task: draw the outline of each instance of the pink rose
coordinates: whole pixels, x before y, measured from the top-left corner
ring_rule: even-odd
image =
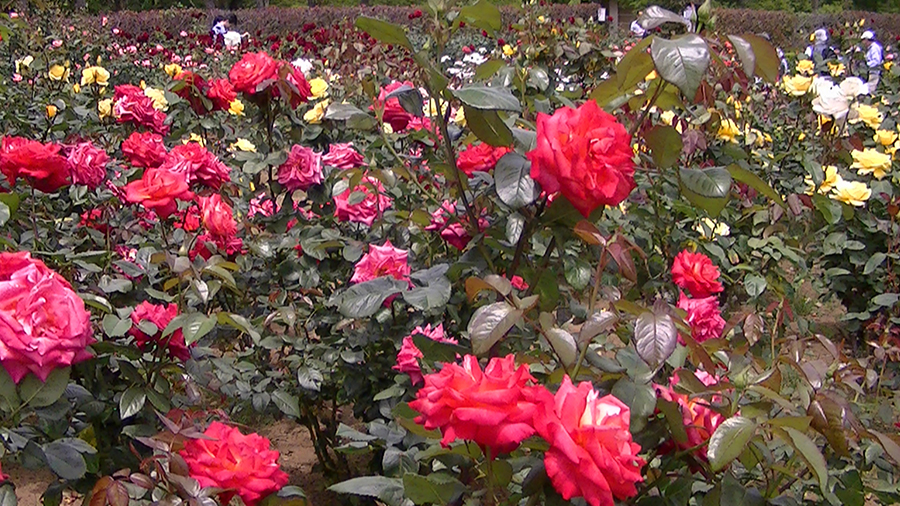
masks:
[[[677,448],[685,450],[699,446],[708,441],[714,431],[727,417],[711,409],[707,400],[699,397],[692,397],[686,394],[678,393],[674,389],[679,380],[679,372],[676,371],[670,379],[670,386],[654,385],[658,397],[677,404],[683,416],[683,422],[688,439],[685,443],[678,443]],[[705,386],[712,386],[717,384],[722,380],[704,371],[697,371],[695,375]],[[707,455],[707,449],[704,445],[696,449],[701,458],[705,460]],[[685,374],[691,374],[690,372],[680,371]],[[721,396],[712,396],[714,400]]]
[[[70,150],[67,159],[66,164],[74,184],[82,184],[91,189],[97,188],[107,175],[106,170],[106,165],[109,161],[109,157],[105,151],[95,146],[90,142],[84,142],[78,144]]]
[[[181,328],[163,339],[162,335],[168,324],[180,313],[177,304],[157,305],[146,301],[136,306],[130,317],[133,325],[129,332],[135,339],[136,345],[142,350],[146,350],[151,344],[155,346],[165,346],[169,356],[185,361],[191,358]],[[143,322],[151,322],[158,331],[152,335],[147,334],[138,326]]]
[[[408,251],[395,248],[388,239],[383,246],[369,245],[369,251],[354,265],[354,273],[350,280],[351,283],[360,283],[384,276],[389,276],[399,280],[409,280],[410,268],[408,264]]]
[[[431,214],[432,222],[424,229],[430,231],[439,231],[441,237],[452,246],[461,251],[463,251],[471,240],[471,236],[464,224],[468,222],[468,218],[464,212],[457,212],[457,208],[456,204],[449,201],[444,201],[441,207]],[[484,232],[489,226],[488,221],[483,218],[479,218],[479,230]]]
[[[703,342],[710,339],[719,338],[726,324],[725,320],[721,316],[718,301],[716,297],[712,296],[699,299],[692,299],[687,297],[681,292],[677,307],[687,312],[687,317],[685,321],[691,328],[691,334],[694,340],[698,342]],[[679,341],[684,344],[683,339],[679,335]]]
[[[330,145],[328,153],[323,156],[322,161],[325,165],[332,166],[341,169],[353,169],[365,165],[363,156],[354,149],[352,143],[339,143]]]
[[[0,302],[0,363],[17,384],[30,370],[43,382],[55,369],[67,367],[92,357],[87,347],[94,342],[90,318],[82,300],[63,277],[48,268],[42,261],[32,258],[28,252],[0,253],[0,293],[4,294]]]
[[[306,190],[312,186],[323,182],[322,161],[322,155],[307,147],[295,144],[291,149],[286,162],[279,167],[277,174],[278,182],[289,191]]]
[[[375,219],[383,214],[385,210],[391,207],[393,200],[385,194],[385,190],[381,182],[374,178],[367,176],[362,179],[361,184],[352,189],[349,188],[339,195],[334,197],[335,207],[335,215],[339,221],[346,221],[362,223],[371,226]],[[351,193],[360,192],[365,194],[364,200],[353,204],[349,202]]]
[[[120,123],[131,122],[148,128],[161,135],[166,135],[169,130],[169,126],[165,124],[166,114],[155,109],[151,98],[146,96],[141,88],[133,85],[119,85],[115,87],[113,114]]]
[[[166,158],[167,152],[161,135],[151,132],[134,132],[122,143],[121,148],[123,155],[129,163],[137,167],[151,168],[158,167]]]
[[[690,292],[691,296],[695,298],[703,298],[723,291],[723,285],[718,281],[719,275],[719,270],[705,254],[683,250],[675,258],[671,271],[673,279],[676,285]]]
[[[420,327],[416,327],[411,334],[403,339],[401,348],[397,356],[397,362],[392,369],[409,375],[413,385],[421,384],[424,380],[418,360],[424,357],[422,353],[415,345],[412,336],[419,334],[424,335],[434,341],[453,344],[458,344],[457,340],[445,337],[442,323],[433,328],[429,324],[424,328]]]
[[[160,168],[184,176],[189,184],[198,183],[218,191],[222,183],[230,182],[230,169],[204,147],[197,143],[191,142],[175,146],[168,154]]]

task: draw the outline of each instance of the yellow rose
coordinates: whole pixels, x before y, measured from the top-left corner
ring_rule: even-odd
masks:
[[[166,74],[173,78],[181,74],[183,71],[182,67],[176,63],[171,63],[164,66],[164,70]]]
[[[721,122],[717,134],[717,138],[723,140],[731,142],[736,142],[736,138],[741,135],[741,132],[733,120],[725,118]]]
[[[801,132],[798,136],[798,141],[801,141],[805,140],[806,136],[805,132]]]
[[[517,50],[508,44],[507,44],[503,46],[502,51],[505,56],[510,57],[514,55],[516,51]]]
[[[329,102],[328,100],[323,100],[315,104],[315,106],[304,114],[303,119],[307,122],[311,124],[320,124],[326,112]]]
[[[163,90],[157,89],[150,87],[145,87],[144,90],[144,95],[148,97],[152,100],[153,104],[153,108],[160,111],[164,111],[168,108],[168,103]]]
[[[876,130],[874,137],[875,142],[883,146],[889,146],[895,143],[898,139],[898,135],[896,132],[889,130]]]
[[[660,119],[665,125],[672,126],[675,118],[675,112],[670,110],[664,112],[660,114]]]
[[[891,156],[877,151],[871,148],[867,148],[862,151],[857,150],[853,150],[851,154],[854,162],[851,168],[857,169],[860,175],[873,174],[876,179],[882,179],[887,173],[891,171]]]
[[[48,72],[48,76],[50,80],[57,81],[68,80],[69,74],[69,70],[61,65],[55,64],[50,67]]]
[[[98,102],[98,110],[100,119],[108,117],[112,115],[112,99],[103,99]]]
[[[243,103],[239,99],[235,99],[235,100],[231,102],[229,108],[228,112],[233,115],[239,116],[243,115],[244,107]]]
[[[431,117],[435,117],[439,116],[438,112],[437,103],[434,99],[429,99],[427,109],[425,112],[426,116]],[[442,104],[442,110],[440,115],[444,114],[449,106],[448,102],[444,101]]]
[[[382,126],[383,133],[389,135],[394,133],[394,131],[390,123],[383,123]]]
[[[783,84],[786,92],[793,96],[804,96],[810,88],[813,82],[813,78],[797,75],[795,76],[783,76]]]
[[[190,133],[188,139],[182,139],[182,143],[186,145],[191,142],[193,142],[205,147],[206,141],[196,133]]]
[[[694,230],[700,233],[702,239],[707,240],[712,240],[719,236],[726,236],[730,235],[730,227],[726,224],[722,222],[717,223],[709,218],[704,218],[694,226]]]
[[[78,83],[74,83],[73,86],[73,92],[76,94],[80,93],[81,89],[80,85]]]
[[[883,65],[886,71],[890,71],[892,67],[894,62],[892,61],[886,61]]]
[[[807,59],[803,59],[797,63],[796,70],[802,74],[808,75],[812,75],[814,72],[815,66],[812,61]]]
[[[840,181],[838,185],[834,188],[834,192],[831,196],[832,199],[854,206],[859,207],[864,206],[866,201],[870,198],[872,192],[864,182],[846,181]]]
[[[108,71],[102,67],[97,66],[83,68],[81,82],[81,86],[96,84],[100,86],[108,86],[108,82],[110,75]]]
[[[877,130],[883,120],[883,115],[876,106],[872,106],[864,104],[855,104],[851,111],[849,123],[854,124],[862,121],[870,127]]]
[[[837,167],[833,166],[823,166],[824,178],[818,189],[818,193],[822,194],[826,194],[832,191],[837,184],[843,180],[837,171]],[[806,192],[807,195],[812,195],[815,189],[815,186],[811,177],[807,176],[803,181],[809,186]]]
[[[647,76],[646,75],[644,81],[650,81],[654,80],[658,78],[658,74],[655,69],[654,70],[650,72]]]
[[[247,139],[239,138],[235,143],[231,144],[231,150],[235,151],[256,152],[257,150],[256,146],[251,142]]]
[[[50,104],[46,106],[46,111],[47,117],[51,119],[55,117],[57,115],[58,109],[55,105]]]
[[[844,74],[846,69],[843,63],[838,62],[838,63],[827,62],[830,73],[833,77],[838,77]]]
[[[315,78],[309,81],[311,96],[316,99],[321,98],[327,95],[328,83],[324,79],[320,78]]]

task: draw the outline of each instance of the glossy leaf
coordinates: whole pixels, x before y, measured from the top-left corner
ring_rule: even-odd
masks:
[[[753,77],[754,75],[756,64],[756,58],[751,44],[745,38],[735,35],[728,35],[727,37],[731,42],[734,49],[741,61],[744,73],[749,78]]]
[[[146,394],[143,388],[132,386],[124,391],[120,398],[119,403],[120,418],[123,420],[138,414],[145,404],[146,400]]]
[[[367,33],[382,43],[402,46],[412,50],[412,46],[403,28],[397,25],[383,21],[378,19],[361,16],[354,22],[357,28]]]
[[[693,99],[710,63],[710,53],[708,45],[702,37],[694,34],[689,34],[670,40],[655,37],[651,45],[651,56],[658,72],[662,78],[678,87],[688,100]]]
[[[392,295],[406,291],[408,283],[388,276],[384,276],[373,280],[357,284],[352,286],[332,299],[332,303],[336,305],[341,313],[347,317],[358,318],[368,317],[376,313],[386,299]]]
[[[490,87],[478,84],[463,87],[457,90],[452,91],[453,95],[457,98],[465,105],[471,108],[482,110],[491,110],[520,111],[521,107],[519,100],[506,88],[498,87]],[[466,113],[467,122],[469,117]]]
[[[677,343],[677,332],[672,318],[668,315],[647,311],[640,315],[635,322],[634,333],[635,346],[640,357],[652,368],[656,368],[663,364],[674,351]]]
[[[18,392],[22,402],[33,408],[45,407],[55,403],[63,394],[68,384],[71,368],[67,367],[53,370],[48,376],[44,383],[32,373],[27,374],[21,381],[18,386]]]
[[[651,153],[654,163],[661,168],[668,168],[674,166],[679,160],[683,147],[683,142],[680,135],[673,127],[665,125],[656,125],[646,134],[645,141]]]
[[[730,173],[722,168],[712,168],[704,169],[682,168],[679,173],[682,192],[689,201],[707,212],[714,217],[718,215],[727,203],[730,192],[732,180]]]
[[[469,338],[473,347],[473,353],[480,356],[486,354],[515,324],[522,317],[522,310],[517,309],[505,302],[498,302],[479,308],[470,320],[468,327]]]
[[[715,471],[721,470],[740,455],[746,445],[755,433],[757,425],[753,420],[739,416],[733,416],[722,423],[715,431],[710,438],[707,453],[711,468]]]
[[[515,152],[509,152],[498,160],[494,169],[494,178],[497,192],[502,202],[513,209],[517,209],[533,202],[535,198],[535,181],[530,177],[531,162],[523,156]]]
[[[746,184],[771,200],[783,208],[788,208],[785,202],[782,198],[771,186],[756,175],[748,170],[743,168],[736,164],[732,164],[726,168],[736,182],[737,181]]]
[[[510,129],[502,120],[496,111],[492,110],[481,110],[464,105],[464,113],[467,120],[467,124],[474,134],[482,141],[490,145],[498,147],[506,147],[512,145],[514,141],[513,133]]]
[[[752,49],[755,60],[754,73],[770,84],[776,83],[778,80],[780,65],[780,60],[775,49],[769,41],[755,34],[746,33],[741,35],[741,38],[747,42]]]
[[[417,505],[430,504],[436,504],[440,505],[451,504],[465,491],[466,487],[457,479],[445,474],[434,473],[427,476],[423,476],[413,473],[404,473],[403,478],[403,485],[405,496]]]
[[[332,485],[327,489],[333,492],[339,493],[356,495],[375,498],[391,506],[399,506],[403,503],[404,497],[404,488],[402,480],[398,478],[390,478],[383,476],[366,476],[355,478]]]
[[[794,428],[785,426],[781,429],[788,435],[787,441],[801,456],[816,477],[822,491],[828,491],[828,474],[827,465],[823,456],[817,445],[804,433]]]
[[[644,30],[652,30],[666,23],[672,23],[681,24],[687,26],[687,22],[684,17],[680,15],[656,5],[650,5],[644,9],[642,14],[638,18],[638,22]]]
[[[573,336],[568,332],[559,328],[552,328],[544,331],[545,336],[560,359],[565,367],[569,367],[575,364],[578,355],[576,342]]]

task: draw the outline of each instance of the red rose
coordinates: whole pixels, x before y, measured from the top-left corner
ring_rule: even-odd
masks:
[[[174,93],[180,97],[186,100],[197,114],[201,115],[208,112],[201,97],[206,94],[208,85],[202,77],[190,71],[184,71],[174,77],[174,80],[184,82],[183,86]]]
[[[416,400],[409,403],[410,407],[422,414],[414,420],[429,430],[440,428],[443,436],[441,443],[445,446],[458,439],[473,441],[484,449],[489,448],[491,457],[514,450],[520,442],[535,433],[532,421],[538,406],[526,398],[530,382],[535,382],[525,364],[516,369],[514,356],[492,358],[483,372],[475,356],[465,355],[462,366],[454,363],[445,364],[441,371],[424,377],[425,385],[417,393]]]
[[[160,135],[166,135],[169,130],[169,126],[165,124],[166,114],[155,109],[152,98],[146,96],[141,88],[131,85],[120,85],[115,87],[113,114],[119,123],[130,122],[149,128]]]
[[[240,61],[233,66],[229,72],[229,79],[236,90],[240,92],[251,94],[255,94],[259,84],[266,80],[276,78],[277,62],[264,52],[257,53],[245,53]]]
[[[278,168],[277,181],[289,191],[306,190],[315,184],[321,183],[323,179],[322,164],[322,155],[309,147],[293,145],[286,161]]]
[[[220,187],[222,183],[230,181],[230,169],[213,154],[209,152],[206,148],[194,142],[175,146],[168,154],[159,168],[183,175],[190,184],[199,183],[216,190]]]
[[[284,76],[284,80],[287,85],[289,96],[287,99],[291,107],[295,108],[302,103],[305,103],[311,96],[311,88],[303,73],[293,65],[284,61],[278,61],[278,74]],[[281,88],[277,87],[273,89],[273,96],[280,96],[281,92]]]
[[[611,115],[602,110],[592,99],[576,109],[566,107],[556,110],[552,116],[539,113],[537,119],[537,146],[526,155],[532,163],[531,175],[548,194],[560,192],[587,218],[593,210],[602,205],[615,206],[624,200],[635,187],[633,153],[630,137],[624,127]]]
[[[346,170],[359,167],[365,165],[365,160],[361,154],[354,149],[352,143],[336,143],[329,145],[329,152],[322,157],[323,164]]]
[[[146,169],[141,179],[130,183],[125,186],[126,201],[133,203],[140,203],[146,208],[154,211],[160,218],[165,219],[177,209],[176,200],[191,201],[195,195],[189,191],[187,182],[183,176],[164,169]]]
[[[214,421],[203,434],[209,439],[192,439],[185,442],[184,449],[178,452],[188,465],[190,476],[199,482],[202,487],[212,487],[224,489],[220,496],[221,504],[228,504],[234,496],[238,495],[247,506],[256,506],[261,499],[270,494],[279,490],[288,483],[289,476],[280,469],[278,462],[279,452],[270,449],[271,444],[268,439],[257,434],[244,435],[237,429]]]
[[[464,212],[457,213],[457,205],[448,201],[444,201],[441,206],[431,214],[431,223],[424,229],[428,231],[439,231],[440,235],[447,243],[461,251],[463,251],[471,240],[471,238],[465,224],[468,223],[468,218]],[[479,230],[484,231],[490,226],[486,219],[479,217],[478,222]]]
[[[544,455],[545,468],[550,481],[563,498],[583,497],[590,506],[614,506],[614,497],[623,500],[636,494],[635,482],[642,482],[641,471],[644,462],[637,454],[641,447],[631,440],[629,408],[615,397],[608,395],[600,398],[590,382],[582,382],[576,388],[566,375],[555,396],[545,389],[534,389],[541,406],[534,419],[535,431],[551,445]]]
[[[384,211],[391,207],[393,200],[387,195],[381,182],[373,177],[367,176],[362,179],[359,185],[354,188],[348,188],[342,193],[334,197],[335,209],[335,215],[339,221],[347,221],[361,223],[371,226],[375,219],[382,215]],[[357,192],[365,194],[363,200],[356,203],[350,203],[350,196]]]
[[[231,257],[243,252],[243,241],[235,236],[213,236],[212,234],[206,233],[197,237],[194,248],[189,253],[190,260],[193,261],[198,255],[207,260],[216,252],[224,256]]]
[[[690,299],[681,292],[677,307],[687,312],[687,317],[685,321],[691,328],[691,334],[694,340],[698,342],[703,342],[710,339],[720,338],[726,324],[725,320],[721,316],[718,301],[715,296]],[[685,343],[679,334],[679,342]]]
[[[136,306],[130,317],[133,325],[128,334],[134,337],[136,345],[142,350],[147,349],[148,345],[166,346],[168,356],[184,361],[190,359],[190,353],[186,345],[182,330],[179,329],[163,339],[162,334],[168,325],[179,313],[177,304],[157,305],[145,301]],[[151,322],[157,329],[153,335],[149,335],[140,326],[144,322]]]
[[[683,250],[676,256],[671,270],[674,282],[678,286],[686,290],[695,298],[704,298],[723,291],[723,286],[717,280],[719,276],[719,270],[706,255]]]
[[[166,158],[167,152],[161,135],[151,132],[133,132],[122,144],[121,148],[123,155],[129,163],[138,167],[151,168],[158,167]]]
[[[486,143],[475,145],[469,144],[466,149],[459,153],[457,161],[457,165],[459,169],[471,177],[475,171],[490,172],[494,167],[499,159],[511,150],[505,147],[493,147]]]
[[[45,193],[52,193],[69,183],[69,174],[66,168],[66,158],[59,154],[63,146],[53,143],[45,144],[35,141],[19,137],[4,137],[0,143],[0,170],[6,177],[12,186],[18,177],[26,178],[33,187]]]
[[[207,96],[213,103],[214,110],[228,110],[231,104],[237,97],[237,93],[230,81],[226,79],[216,79],[211,81],[207,92]]]
[[[674,388],[679,381],[679,372],[675,372],[670,379],[670,386],[654,385],[658,397],[677,404],[683,417],[683,422],[688,439],[685,443],[677,443],[677,449],[686,450],[697,447],[696,451],[702,459],[707,460],[707,449],[703,444],[708,441],[714,431],[727,418],[710,408],[709,401],[701,397],[694,397],[676,392]],[[696,371],[696,378],[706,386],[713,386],[719,383],[720,379],[704,371]],[[674,445],[664,445],[662,451],[671,450]],[[691,372],[681,371],[683,375]],[[722,396],[714,396],[713,400]]]
[[[404,131],[414,116],[404,110],[400,104],[397,96],[386,99],[387,95],[403,86],[415,87],[410,81],[404,82],[394,82],[380,89],[379,97],[375,101],[374,105],[369,107],[371,111],[379,108],[383,108],[383,122],[390,124],[392,128],[395,132]]]
[[[200,202],[202,221],[204,226],[210,234],[220,237],[232,237],[236,235],[237,229],[237,225],[234,219],[232,208],[224,201],[218,193],[211,196],[207,197],[200,197]]]
[[[92,357],[86,347],[94,342],[90,320],[90,313],[86,311],[82,300],[63,277],[48,268],[42,261],[32,258],[28,252],[0,253],[0,291],[3,295],[0,305],[0,363],[17,385],[29,371],[43,381],[56,369],[67,367]]]
[[[69,151],[66,164],[68,172],[70,173],[74,184],[82,184],[91,189],[97,188],[107,175],[106,166],[110,158],[105,151],[95,146],[90,142],[84,142],[78,144]]]

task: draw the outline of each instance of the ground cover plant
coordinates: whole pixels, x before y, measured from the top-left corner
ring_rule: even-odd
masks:
[[[0,111],[0,224],[3,228],[0,268],[0,429],[6,461],[50,469],[60,478],[44,493],[44,504],[60,504],[66,489],[84,494],[84,504],[305,505],[254,420],[290,419],[307,428],[320,465],[347,503],[420,504],[841,504],[892,503],[898,500],[897,368],[900,321],[898,151],[900,69],[887,62],[874,93],[850,73],[858,64],[791,58],[785,75],[774,47],[759,34],[720,32],[708,5],[700,8],[693,32],[664,9],[648,9],[639,21],[654,34],[642,40],[611,37],[604,24],[583,17],[555,18],[550,7],[531,3],[512,21],[487,3],[432,2],[407,16],[420,21],[410,29],[370,16],[306,27],[282,36],[250,37],[231,49],[194,30],[131,33],[101,17],[95,27],[0,15],[0,88],[7,106]],[[847,23],[845,39],[855,45],[868,21]],[[15,505],[14,482],[0,485],[0,506]]]

